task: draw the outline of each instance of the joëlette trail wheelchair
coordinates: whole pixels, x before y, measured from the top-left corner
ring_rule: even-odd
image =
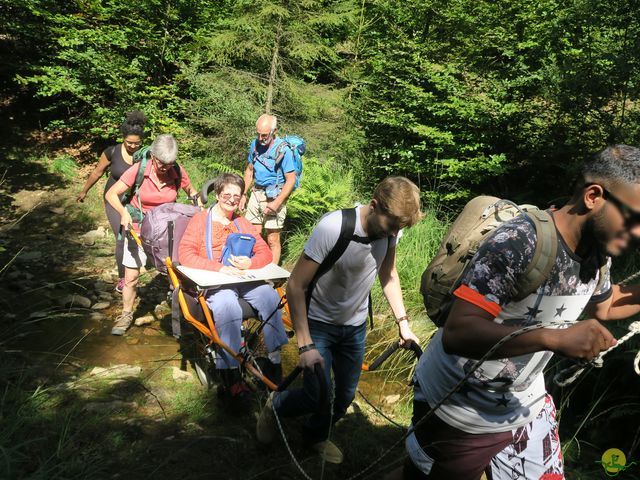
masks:
[[[168,277],[173,289],[174,309],[179,311],[180,319],[195,331],[195,354],[193,358],[193,365],[201,383],[209,389],[217,383],[216,364],[220,357],[220,351],[224,350],[238,361],[245,377],[255,385],[264,385],[268,390],[283,391],[303,370],[297,366],[278,386],[265,376],[261,367],[263,358],[255,354],[260,332],[268,323],[271,318],[266,318],[263,322],[251,321],[257,318],[256,312],[244,299],[238,298],[243,314],[243,343],[240,351],[235,351],[223,342],[217,332],[213,315],[206,302],[206,292],[213,287],[208,280],[210,272],[186,268],[173,259],[177,258],[177,247],[186,227],[186,223],[180,225],[169,225],[169,251],[171,255],[165,260]],[[270,282],[281,298],[278,308],[283,310],[282,320],[289,338],[293,337],[293,329],[284,288],[289,275],[288,271],[271,264],[268,271],[260,279]],[[399,349],[399,343],[395,342],[371,364],[363,364],[362,371],[374,371],[388,358]],[[317,364],[314,375],[319,383],[323,398],[320,404],[325,403],[327,398],[327,385],[321,367]],[[208,197],[213,185],[213,179],[204,185],[200,194],[203,204],[207,203]],[[413,344],[411,348],[418,359],[422,352],[418,345]],[[218,392],[223,394],[223,388],[219,383]]]
[[[232,284],[263,281],[272,285],[280,298],[277,309],[282,309],[282,321],[289,337],[294,336],[283,286],[289,276],[289,272],[273,264],[258,270],[247,270],[247,275],[243,278],[233,278],[219,273],[193,269],[179,265],[174,259],[177,258],[177,248],[186,226],[179,228],[170,228],[169,252],[173,254],[165,259],[167,274],[173,290],[174,314],[177,306],[181,322],[195,331],[193,366],[201,383],[209,389],[218,383],[218,393],[224,394],[223,382],[217,382],[219,378],[215,363],[223,361],[220,355],[223,351],[238,361],[242,373],[249,384],[263,386],[270,390],[277,390],[278,386],[264,373],[264,367],[268,362],[256,352],[260,349],[260,334],[276,314],[277,310],[273,311],[269,317],[260,322],[257,313],[245,299],[237,298],[242,310],[242,340],[240,349],[235,351],[223,342],[218,333],[213,315],[206,302],[206,297],[211,290]],[[210,180],[203,186],[200,194],[203,204],[207,203],[208,197],[214,181]]]

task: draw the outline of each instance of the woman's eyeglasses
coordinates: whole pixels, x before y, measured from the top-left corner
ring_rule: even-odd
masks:
[[[158,171],[165,172],[169,170],[173,165],[174,164],[166,164],[158,160],[156,156],[152,156],[153,161]]]
[[[221,193],[218,197],[224,201],[228,201],[232,199],[233,199],[233,201],[239,202],[242,197],[242,195],[222,194]]]
[[[129,146],[132,147],[140,147],[142,142],[138,141],[139,142],[132,142],[125,140],[124,139],[124,143]]]

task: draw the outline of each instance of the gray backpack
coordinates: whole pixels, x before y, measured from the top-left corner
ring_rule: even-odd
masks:
[[[191,218],[200,211],[200,207],[172,202],[160,205],[152,209],[145,215],[141,225],[141,239],[145,253],[154,263],[157,270],[163,274],[167,273],[165,259],[169,257],[175,260],[178,256],[178,241],[173,240],[181,238]]]

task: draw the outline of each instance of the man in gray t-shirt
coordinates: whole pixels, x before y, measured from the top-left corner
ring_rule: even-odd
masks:
[[[304,426],[304,440],[328,462],[341,463],[343,456],[339,449],[327,439],[331,424],[340,419],[354,398],[364,354],[369,292],[377,275],[398,324],[401,344],[418,341],[409,327],[396,268],[396,244],[402,228],[414,225],[421,218],[419,189],[405,177],[389,177],[378,185],[369,204],[355,207],[355,212],[337,211],[325,215],[315,228],[288,281],[287,294],[300,355],[299,366],[312,370],[317,363],[322,367],[328,385],[333,371],[334,389],[333,412],[317,411],[320,395],[317,384],[312,375],[305,371],[304,388],[272,394],[260,415],[257,426],[258,440],[266,444],[274,440],[276,433],[272,406],[280,418],[311,414]],[[328,258],[334,258],[336,246],[340,241],[344,215],[355,214],[355,224],[346,248],[328,270],[321,267]]]

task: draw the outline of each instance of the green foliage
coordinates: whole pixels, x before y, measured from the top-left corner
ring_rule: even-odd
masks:
[[[61,176],[64,180],[71,180],[75,178],[77,174],[77,165],[75,161],[72,156],[66,155],[62,155],[56,157],[51,161],[49,166],[51,173],[57,174]]]
[[[621,1],[587,1],[568,4],[551,0],[540,2],[476,2],[439,0],[398,2],[379,0],[367,4],[367,18],[377,19],[362,33],[362,52],[359,77],[352,112],[362,123],[371,147],[372,181],[388,171],[434,180],[443,188],[441,198],[450,199],[478,191],[496,191],[508,196],[536,201],[563,193],[576,163],[588,152],[602,148],[608,142],[638,143],[637,109],[640,45],[633,39],[638,37],[638,10]]]
[[[354,12],[353,8],[354,2],[347,0],[328,2],[317,0],[307,0],[303,2],[292,2],[285,0],[267,0],[262,2],[245,1],[227,2],[226,14],[200,31],[198,46],[203,58],[212,66],[228,66],[253,73],[258,78],[267,78],[270,74],[272,58],[276,49],[277,64],[284,75],[294,73],[305,79],[317,79],[322,76],[333,76],[332,71],[338,68],[343,60],[335,47],[336,43],[346,39],[352,24]]]
[[[192,48],[195,54],[184,64],[183,77],[189,93],[187,123],[197,138],[194,142],[195,152],[201,156],[216,155],[235,168],[244,168],[248,144],[255,131],[255,119],[268,108],[279,117],[279,132],[300,134],[308,138],[310,150],[325,158],[350,154],[340,147],[357,131],[344,116],[340,86],[340,70],[346,59],[338,46],[347,38],[353,23],[352,1],[324,2],[314,0],[296,3],[280,0],[272,0],[265,2],[229,2],[227,14],[200,29]]]
[[[439,209],[428,210],[423,219],[416,225],[403,231],[403,235],[398,244],[396,262],[402,285],[405,306],[412,318],[419,319],[421,323],[430,324],[424,312],[423,300],[419,290],[421,276],[428,263],[437,250],[449,224],[438,216]],[[355,199],[351,190],[351,179],[327,166],[311,163],[313,177],[321,180],[308,184],[306,166],[300,189],[300,198],[297,192],[288,204],[292,212],[298,212],[297,207],[310,209],[318,205],[311,200],[322,202],[329,198],[333,199],[331,203],[326,203],[312,214],[303,215],[302,227],[287,237],[285,263],[291,266],[295,263],[302,252],[304,245],[321,214],[342,208],[348,208],[354,204]],[[379,283],[376,283],[372,292],[375,313],[382,314],[389,312],[389,308],[383,296]],[[362,197],[359,201],[363,203],[368,200]],[[304,193],[302,185],[309,189]],[[295,200],[300,203],[291,203]]]
[[[313,156],[305,156],[303,163],[303,173],[299,187],[290,198],[287,204],[287,228],[293,232],[287,235],[285,245],[284,264],[293,266],[302,252],[304,245],[315,225],[322,215],[332,211],[353,206],[356,200],[351,172],[332,161],[321,161]]]
[[[181,109],[179,86],[172,81],[184,52],[184,45],[212,9],[213,2],[205,0],[151,0],[138,3],[136,7],[112,0],[101,2],[52,2],[48,0],[33,0],[16,9],[31,21],[23,34],[16,29],[16,36],[23,37],[34,33],[30,26],[36,24],[38,33],[50,42],[46,55],[27,59],[28,67],[14,78],[18,83],[33,90],[38,97],[50,99],[48,108],[55,117],[49,126],[80,129],[105,138],[115,135],[115,126],[120,123],[125,112],[138,107],[150,117],[152,129],[159,131],[176,130]],[[60,115],[62,108],[66,115]]]
[[[287,204],[288,211],[287,216],[292,222],[299,224],[313,224],[324,214],[331,211],[352,206],[355,200],[353,186],[353,179],[350,171],[330,160],[322,161],[313,156],[304,156],[303,161],[303,173],[299,187],[290,198]]]
[[[396,263],[401,282],[405,306],[410,317],[423,322],[428,322],[424,309],[424,305],[420,289],[421,276],[427,265],[438,249],[448,227],[448,223],[436,216],[434,211],[427,211],[425,216],[416,226],[403,230],[403,234],[397,246],[397,256]],[[376,282],[372,295],[375,312],[388,312],[388,306],[383,296],[379,283]]]

